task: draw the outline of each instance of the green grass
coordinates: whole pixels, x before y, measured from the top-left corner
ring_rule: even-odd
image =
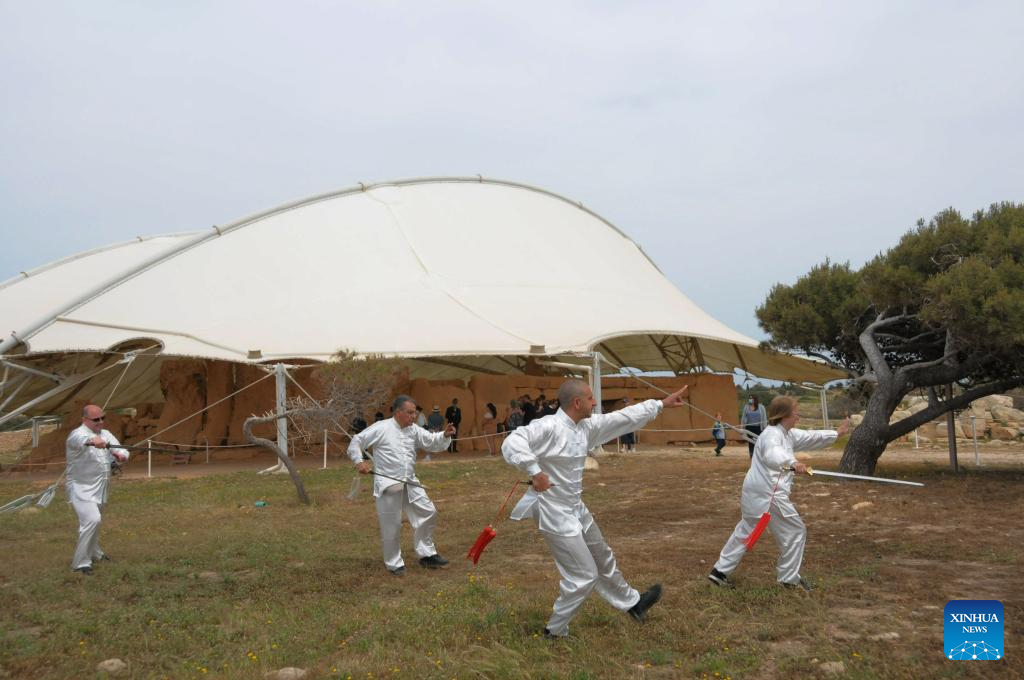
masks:
[[[941,605],[955,593],[927,565],[911,572],[898,559],[945,561],[969,549],[995,570],[986,576],[1003,595],[1008,614],[1021,612],[1021,595],[1015,569],[1023,551],[1003,526],[965,546],[929,532],[896,540],[911,511],[878,495],[878,513],[888,513],[884,531],[848,515],[830,519],[828,502],[838,498],[848,507],[864,487],[834,486],[829,498],[797,498],[810,530],[806,573],[819,587],[809,595],[783,590],[773,582],[774,543],[763,540],[736,573],[736,590],[714,589],[703,578],[736,520],[738,487],[725,468],[709,468],[702,458],[641,456],[605,459],[599,473],[587,475],[588,500],[627,577],[638,589],[661,580],[667,595],[640,626],[593,594],[571,626],[571,639],[552,643],[539,636],[557,592],[558,575],[542,540],[529,524],[504,521],[476,569],[462,558],[480,530],[490,521],[517,475],[499,460],[421,464],[420,474],[440,512],[437,544],[453,565],[438,573],[417,567],[407,526],[402,531],[408,574],[403,580],[387,575],[380,560],[377,520],[367,482],[355,503],[345,500],[352,472],[335,470],[303,472],[314,505],[301,506],[287,477],[266,478],[243,472],[184,480],[116,481],[104,517],[102,544],[115,560],[97,565],[94,577],[79,576],[68,568],[75,535],[74,514],[60,497],[47,509],[0,516],[0,544],[5,547],[0,592],[0,678],[94,677],[97,662],[115,656],[130,663],[132,678],[255,678],[286,665],[309,669],[309,678],[517,678],[816,677],[822,661],[843,660],[849,678],[980,677],[981,667],[955,666],[941,658]],[[985,513],[1009,515],[1020,495],[996,492],[1020,481],[993,474],[977,480],[975,492],[1000,501]],[[955,479],[932,481],[919,498],[927,515],[958,508]],[[1,480],[0,501],[29,492],[26,482]],[[889,628],[901,631],[900,645],[870,642],[869,635]],[[985,668],[1019,672],[1023,667],[1018,655]],[[919,617],[924,603],[940,607],[937,621]],[[883,532],[894,540],[876,545]]]

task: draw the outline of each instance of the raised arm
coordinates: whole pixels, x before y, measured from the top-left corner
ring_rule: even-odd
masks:
[[[609,414],[595,415],[589,418],[590,428],[588,435],[588,447],[593,448],[624,434],[633,431],[642,427],[659,415],[664,408],[673,408],[685,405],[689,387],[684,385],[681,389],[661,400],[650,399],[635,405],[624,408]]]
[[[417,447],[430,452],[440,452],[445,450],[451,445],[451,438],[455,433],[455,428],[452,424],[448,424],[443,432],[432,433],[419,426],[414,426],[416,431]]]

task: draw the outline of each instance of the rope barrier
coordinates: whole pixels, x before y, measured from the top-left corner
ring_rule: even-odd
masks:
[[[726,422],[722,422],[723,427],[730,429],[736,432],[747,442],[754,443],[756,440],[750,432],[745,429],[734,426]],[[629,374],[630,376],[668,397],[671,393],[635,374]],[[715,417],[711,414],[695,406],[689,400],[684,403],[691,409],[705,415],[714,421]],[[603,362],[613,367],[620,372],[625,370],[623,367],[616,364],[602,355],[600,355]]]
[[[125,367],[115,383],[107,399],[104,403],[102,407],[104,411],[109,403],[127,372],[132,365],[136,357],[134,354],[127,355]]]

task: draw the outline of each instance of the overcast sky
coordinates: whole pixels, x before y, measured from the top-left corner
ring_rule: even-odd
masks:
[[[0,280],[75,252],[140,235],[204,229],[292,200],[354,184],[421,176],[476,174],[533,184],[582,202],[636,240],[682,292],[737,331],[762,339],[753,311],[775,282],[790,282],[827,257],[857,265],[894,243],[916,220],[952,206],[968,214],[995,201],[1024,201],[1024,2],[557,2],[312,2],[308,1],[38,2],[0,0],[0,231]]]

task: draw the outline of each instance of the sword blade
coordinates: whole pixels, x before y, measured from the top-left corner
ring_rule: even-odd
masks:
[[[808,474],[812,475],[820,475],[843,478],[857,479],[861,480],[905,485],[923,487],[923,483],[869,476],[827,471],[812,469],[808,466]]]

